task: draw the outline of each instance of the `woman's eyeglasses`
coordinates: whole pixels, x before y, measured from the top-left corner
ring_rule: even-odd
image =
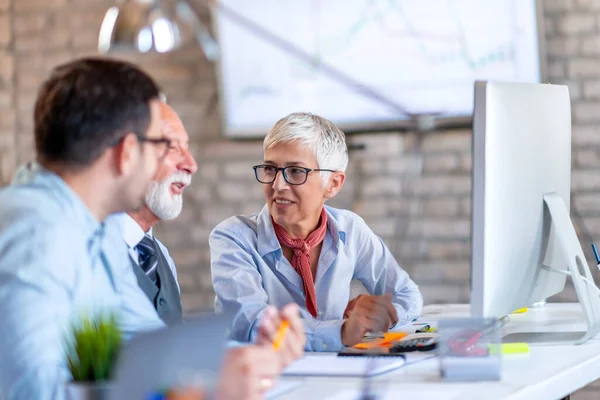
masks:
[[[278,167],[267,165],[257,165],[253,167],[257,181],[264,184],[270,184],[275,181],[278,171],[281,171],[286,182],[291,185],[303,185],[307,180],[308,174],[313,171],[319,171],[336,172],[335,170],[327,169],[314,169],[296,166]]]

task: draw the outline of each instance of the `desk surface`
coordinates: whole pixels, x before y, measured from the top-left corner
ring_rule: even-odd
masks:
[[[373,379],[374,384],[383,387],[388,395],[395,394],[413,398],[412,394],[426,399],[430,394],[438,400],[451,399],[508,399],[512,400],[547,399],[555,399],[564,397],[600,378],[600,336],[578,346],[531,346],[529,355],[506,356],[503,361],[502,380],[493,382],[459,383],[447,383],[440,380],[438,370],[438,361],[433,358],[380,376]],[[585,326],[580,305],[571,303],[549,304],[545,308],[529,309],[528,313],[511,315],[510,321],[505,328],[506,333],[525,330],[554,331],[572,331],[583,330]],[[359,389],[363,382],[358,378],[324,378],[310,377],[302,380],[303,384],[279,398],[284,399],[311,399],[318,395],[319,399],[336,398],[341,393],[350,389]],[[469,310],[468,305],[434,305],[425,307],[423,314],[424,320],[435,320],[443,318],[468,316]]]

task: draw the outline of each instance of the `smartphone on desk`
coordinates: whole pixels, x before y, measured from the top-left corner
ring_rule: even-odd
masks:
[[[390,351],[390,348],[363,349],[352,348],[347,348],[337,353],[339,357],[396,357],[403,355],[400,353],[394,353]]]

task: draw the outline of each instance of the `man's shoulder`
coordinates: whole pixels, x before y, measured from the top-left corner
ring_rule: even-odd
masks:
[[[71,251],[74,257],[81,256],[82,251],[74,251],[79,248],[80,241],[84,239],[81,235],[77,235],[72,229],[77,226],[78,221],[71,211],[51,192],[47,191],[45,187],[32,185],[19,185],[0,189],[0,253],[12,249],[13,253],[23,251],[27,252],[32,248],[36,248],[41,253],[56,254],[60,251]]]
[[[61,282],[70,287],[76,274],[76,271],[86,257],[84,238],[72,231],[73,224],[69,222],[69,215],[58,205],[38,190],[23,186],[0,189],[0,265],[11,268],[10,274],[41,275],[52,276],[55,282]]]
[[[61,221],[65,214],[64,207],[45,190],[41,187],[33,185],[20,185],[18,186],[11,186],[0,189],[0,224],[4,225],[8,223],[13,224],[20,221],[37,221],[38,224],[47,224],[51,225],[55,222]]]

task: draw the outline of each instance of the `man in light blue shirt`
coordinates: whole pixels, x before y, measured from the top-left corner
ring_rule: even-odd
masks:
[[[132,333],[163,327],[149,301],[139,289],[130,267],[122,261],[127,257],[125,245],[112,225],[105,226],[102,222],[109,214],[139,206],[160,159],[166,152],[170,141],[160,137],[158,88],[152,79],[132,65],[109,60],[83,59],[57,67],[41,88],[35,107],[35,139],[38,161],[45,168],[28,184],[8,187],[0,191],[0,314],[3,320],[0,330],[0,397],[12,399],[63,399],[65,381],[70,377],[65,361],[64,349],[69,327],[82,316],[92,317],[102,313],[117,313],[127,339]]]
[[[292,302],[300,306],[307,338],[306,351],[336,351],[360,342],[367,332],[385,331],[395,324],[404,324],[419,316],[424,301],[417,286],[401,268],[381,239],[370,229],[362,218],[350,211],[324,206],[325,201],[335,196],[343,185],[348,156],[343,132],[325,118],[306,113],[293,113],[277,122],[264,139],[264,163],[254,167],[255,177],[263,186],[267,203],[258,214],[232,217],[219,224],[210,235],[212,280],[216,294],[215,306],[217,310],[236,314],[231,338],[242,341],[252,341],[260,324],[259,320],[267,305],[278,306]],[[350,286],[353,279],[359,280],[369,293],[350,301]]]

